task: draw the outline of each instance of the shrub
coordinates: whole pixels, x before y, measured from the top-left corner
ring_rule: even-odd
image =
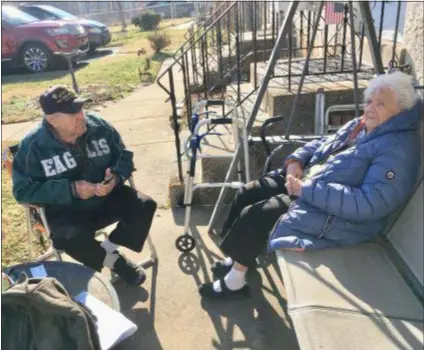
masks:
[[[166,34],[157,32],[148,36],[147,38],[150,43],[151,47],[155,52],[156,53],[160,52],[160,51],[170,44],[170,40],[168,36]]]
[[[161,20],[161,16],[152,12],[143,12],[132,19],[132,24],[138,27],[143,31],[156,29],[158,26]]]

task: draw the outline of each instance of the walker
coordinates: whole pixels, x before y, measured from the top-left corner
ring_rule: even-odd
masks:
[[[185,209],[184,234],[178,237],[176,241],[176,248],[181,252],[189,252],[193,250],[195,246],[195,241],[189,232],[193,194],[196,189],[203,188],[218,188],[227,187],[235,189],[239,189],[245,184],[242,179],[241,163],[238,164],[238,181],[213,183],[201,183],[194,185],[194,181],[197,159],[206,158],[215,158],[228,157],[228,155],[211,155],[199,153],[202,139],[209,135],[222,135],[211,130],[218,125],[232,125],[235,149],[237,149],[240,144],[239,127],[242,131],[242,145],[244,156],[244,166],[246,177],[246,182],[250,181],[248,142],[247,132],[246,128],[245,121],[238,118],[238,111],[235,102],[218,100],[204,100],[197,103],[193,108],[192,123],[192,134],[185,144],[185,154],[190,161],[190,164],[185,185],[185,192],[184,201]],[[201,115],[217,114],[211,111],[200,113],[201,108],[209,106],[223,106],[224,104],[233,108],[231,118],[220,117],[208,119],[200,119]],[[198,133],[203,125],[212,126],[212,128],[203,134]]]

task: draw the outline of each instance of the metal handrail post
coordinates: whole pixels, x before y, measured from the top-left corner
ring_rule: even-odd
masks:
[[[349,1],[349,11],[350,23],[351,45],[351,51],[353,71],[354,83],[354,92],[355,114],[355,118],[359,118],[359,109],[358,105],[359,103],[358,98],[359,100],[358,91],[358,79],[357,70],[356,51],[356,47],[355,40],[356,42],[354,23],[353,5],[352,1]]]
[[[311,55],[314,48],[313,45],[315,41],[316,33],[317,33],[321,17],[317,16],[313,29],[311,40],[309,44],[307,55],[301,78],[299,84],[297,93],[294,100],[290,116],[288,122],[285,135],[285,140],[289,140],[291,125],[293,121],[296,109],[301,93],[304,81],[306,75],[308,70],[308,66]],[[317,13],[322,13],[324,2],[321,0],[319,8]]]
[[[175,141],[177,160],[178,171],[179,181],[183,184],[184,182],[182,170],[181,152],[180,151],[181,148],[179,134],[179,125],[177,120],[176,99],[175,95],[174,86],[173,74],[172,69],[168,71],[169,77],[169,79],[170,91],[169,91],[172,109],[172,114],[174,126],[174,131]]]
[[[375,70],[377,74],[384,74],[385,72],[382,62],[381,54],[377,40],[376,34],[371,13],[370,7],[368,2],[364,1],[359,1],[358,3],[363,21],[364,24],[365,34],[367,38],[369,49],[372,59]]]

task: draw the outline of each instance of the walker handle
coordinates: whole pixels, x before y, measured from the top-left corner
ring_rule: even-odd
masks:
[[[207,106],[221,106],[225,105],[225,101],[221,100],[207,100]]]
[[[211,124],[217,125],[222,124],[230,124],[232,123],[232,119],[230,118],[217,118],[215,119],[210,119]]]

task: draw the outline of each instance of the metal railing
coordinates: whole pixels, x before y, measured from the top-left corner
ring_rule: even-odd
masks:
[[[177,50],[178,55],[174,55],[174,61],[157,79],[157,83],[169,96],[166,102],[170,101],[171,105],[171,109],[175,139],[175,143],[177,156],[178,174],[180,182],[183,183],[183,179],[181,153],[181,143],[179,135],[180,125],[178,121],[177,104],[176,90],[174,82],[175,76],[175,69],[179,68],[182,73],[183,78],[184,96],[185,105],[187,110],[189,125],[190,125],[189,117],[191,109],[190,78],[199,73],[195,70],[189,71],[189,60],[193,60],[193,50],[199,42],[201,42],[212,29],[217,21],[218,21],[237,3],[232,3],[225,6],[220,6],[217,11],[210,16],[218,16],[206,28],[202,26],[193,33],[188,35],[189,37],[187,41]],[[165,87],[164,82],[161,80],[168,76],[169,88]]]
[[[212,14],[203,18],[200,25],[190,27],[186,35],[187,41],[173,54],[174,62],[157,78],[157,83],[169,96],[167,100],[171,102],[171,109],[176,141],[178,169],[180,181],[183,181],[181,159],[178,116],[176,89],[174,85],[176,69],[182,73],[184,94],[183,99],[184,105],[187,112],[187,123],[190,127],[190,114],[193,98],[203,98],[207,99],[212,96],[222,87],[229,87],[235,95],[233,98],[238,106],[252,96],[258,87],[258,80],[254,79],[254,85],[250,92],[242,94],[240,85],[248,80],[242,75],[250,63],[254,64],[254,76],[257,76],[257,66],[259,59],[264,60],[271,53],[273,41],[277,33],[275,25],[271,34],[265,30],[262,37],[263,47],[259,49],[258,40],[259,28],[263,27],[270,10],[267,1],[257,2],[222,2]],[[253,46],[248,50],[244,49],[243,45],[249,36]],[[225,104],[222,108],[222,116],[227,116],[232,112]],[[162,80],[168,75],[169,88],[165,87]],[[224,99],[224,90],[221,88],[220,95]],[[228,85],[231,81],[235,85]],[[262,20],[257,19],[263,15]],[[268,49],[267,42],[271,45]]]
[[[216,6],[215,10],[207,12],[194,24],[189,28],[186,34],[187,41],[173,54],[174,62],[158,77],[157,82],[169,96],[174,127],[179,177],[183,183],[179,134],[179,118],[177,105],[180,101],[176,97],[175,74],[181,72],[183,89],[182,101],[186,111],[187,124],[190,128],[190,118],[192,103],[198,99],[219,98],[223,99],[230,94],[236,103],[237,108],[257,92],[262,72],[258,63],[268,60],[284,18],[284,12],[279,10],[279,1],[232,2],[226,1]],[[327,25],[322,14],[317,14],[312,11],[298,11],[288,32],[279,55],[279,59],[287,59],[283,64],[274,66],[270,79],[278,82],[289,91],[298,86],[305,61],[304,56],[309,47],[313,24],[318,15],[320,22],[318,32],[322,35],[321,42],[315,40],[312,44],[313,52],[322,52],[307,62],[307,76],[323,81],[352,80],[351,76],[356,72],[360,79],[370,79],[375,72],[374,68],[364,62],[365,30],[363,23],[355,21],[355,31],[351,30],[348,7],[345,5],[343,19],[338,25]],[[381,35],[384,21],[380,19],[379,28],[375,31],[379,34],[378,45],[381,46]],[[231,112],[230,107],[223,105],[221,115],[228,116]],[[241,89],[242,84],[250,80],[251,88],[247,91]],[[396,31],[399,27],[400,4],[397,8]],[[163,80],[167,75],[170,88],[165,87]],[[356,60],[357,72],[353,69],[352,60]],[[359,44],[351,45],[352,35]],[[395,57],[396,43],[394,41],[392,58]],[[384,19],[384,5],[381,10]],[[348,52],[353,47],[355,52]]]

